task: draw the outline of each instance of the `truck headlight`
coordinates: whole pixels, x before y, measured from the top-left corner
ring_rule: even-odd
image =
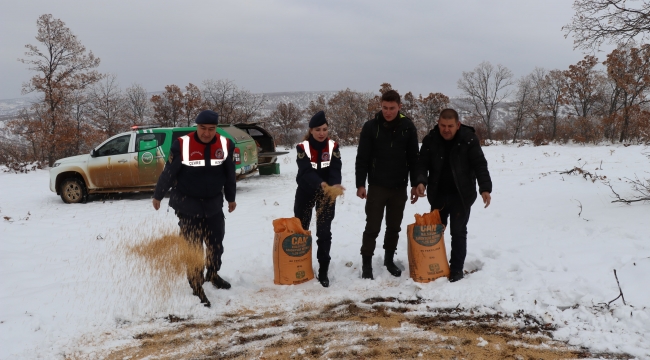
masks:
[[[55,162],[52,167],[54,168],[60,165],[62,163],[56,162]]]

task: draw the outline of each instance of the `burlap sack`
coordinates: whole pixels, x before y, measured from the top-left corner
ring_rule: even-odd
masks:
[[[408,255],[410,275],[413,280],[417,282],[426,283],[434,280],[440,277],[449,276],[450,271],[447,259],[443,234],[446,227],[441,223],[440,215],[438,209],[423,215],[415,214],[415,223],[408,225],[407,229],[408,241]]]
[[[273,225],[275,233],[273,251],[274,275],[274,283],[280,285],[288,285],[299,284],[310,280],[314,278],[312,266],[312,241],[311,232],[303,229],[299,219],[295,218],[281,218],[273,221]]]

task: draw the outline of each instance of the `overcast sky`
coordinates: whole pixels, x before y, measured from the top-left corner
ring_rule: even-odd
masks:
[[[573,13],[570,0],[557,0],[365,1],[267,0],[253,1],[231,0],[156,1],[152,0],[119,1],[41,0],[19,1],[3,1],[0,17],[0,99],[19,98],[22,84],[34,74],[16,59],[24,57],[24,44],[36,44],[36,20],[41,14],[48,13],[65,22],[86,48],[102,59],[99,72],[115,74],[123,88],[135,83],[141,84],[149,91],[159,91],[169,84],[184,86],[191,82],[198,85],[205,79],[231,79],[239,86],[256,93],[265,92],[339,90],[378,91],[380,83],[389,82],[401,93],[412,91],[415,95],[442,92],[450,96],[458,96],[457,82],[463,71],[470,71],[483,61],[505,65],[518,77],[529,73],[537,66],[549,69],[564,69],[583,58],[582,52],[572,50],[572,38],[565,39],[561,27],[569,22]]]

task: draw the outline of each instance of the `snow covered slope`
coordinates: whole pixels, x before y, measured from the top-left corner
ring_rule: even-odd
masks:
[[[484,148],[494,183],[493,204],[487,209],[477,202],[470,217],[466,269],[473,272],[460,282],[451,284],[445,278],[429,284],[418,284],[409,279],[404,233],[414,214],[430,211],[426,199],[407,205],[396,260],[405,270],[401,278],[391,277],[383,267],[382,232],[374,259],[375,281],[360,280],[360,244],[365,222],[364,201],[354,197],[354,146],[342,149],[346,195],[338,200],[333,229],[331,288],[322,288],[315,280],[298,286],[273,286],[272,247],[273,238],[272,219],[292,216],[296,169],[293,152],[280,158],[282,175],[250,178],[238,183],[237,211],[227,214],[224,265],[220,274],[234,285],[230,291],[218,291],[206,283],[206,292],[213,305],[212,310],[201,307],[184,279],[180,278],[171,297],[162,302],[146,277],[142,279],[120,250],[125,243],[134,243],[160,228],[177,226],[173,211],[167,212],[167,198],[159,212],[154,211],[148,194],[92,198],[88,204],[66,205],[48,189],[48,171],[40,171],[19,175],[0,172],[0,358],[60,358],[77,350],[92,354],[94,343],[117,345],[127,342],[150,319],[172,314],[200,319],[238,310],[296,309],[304,304],[317,305],[345,299],[359,300],[379,296],[407,299],[423,298],[431,307],[459,306],[513,313],[521,309],[556,326],[555,339],[601,351],[626,352],[642,358],[650,358],[650,204],[612,204],[611,190],[601,182],[557,173],[578,166],[594,174],[606,176],[621,196],[632,196],[624,177],[648,176],[650,148],[640,146],[551,146],[538,147],[492,146]],[[627,306],[618,298],[608,310],[598,303],[608,302],[620,294],[612,271],[616,268]]]

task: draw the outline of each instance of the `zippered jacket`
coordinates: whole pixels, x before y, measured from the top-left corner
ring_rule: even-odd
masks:
[[[310,136],[309,140],[305,140],[296,146],[298,171],[296,181],[299,187],[306,191],[312,191],[321,190],[321,182],[327,182],[329,186],[340,184],[342,179],[341,171],[342,165],[340,152],[338,143],[328,138],[322,143],[318,142]]]
[[[235,165],[233,160],[234,144],[228,139],[217,134],[208,145],[200,142],[197,135],[193,132],[174,141],[170,149],[170,157],[158,181],[154,194],[155,199],[162,200],[168,190],[172,187],[169,202],[170,207],[183,214],[192,216],[209,217],[219,214],[222,210],[224,194],[228,202],[235,202],[236,190],[236,182]]]
[[[486,192],[492,193],[492,182],[488,169],[488,165],[473,127],[462,124],[453,140],[452,146],[449,152],[449,160],[454,182],[463,202],[463,206],[468,210],[477,199],[476,183],[479,187],[479,193]],[[427,196],[429,203],[433,204],[438,193],[438,187],[445,160],[445,150],[444,139],[440,134],[438,124],[423,138],[418,165],[417,184],[423,184],[427,186]]]
[[[412,121],[405,115],[401,113],[392,122],[386,122],[381,111],[376,114],[375,118],[366,122],[361,131],[355,166],[356,188],[365,187],[367,178],[368,184],[391,188],[408,186],[409,174],[412,187],[415,183],[417,174],[418,144],[417,131]]]

